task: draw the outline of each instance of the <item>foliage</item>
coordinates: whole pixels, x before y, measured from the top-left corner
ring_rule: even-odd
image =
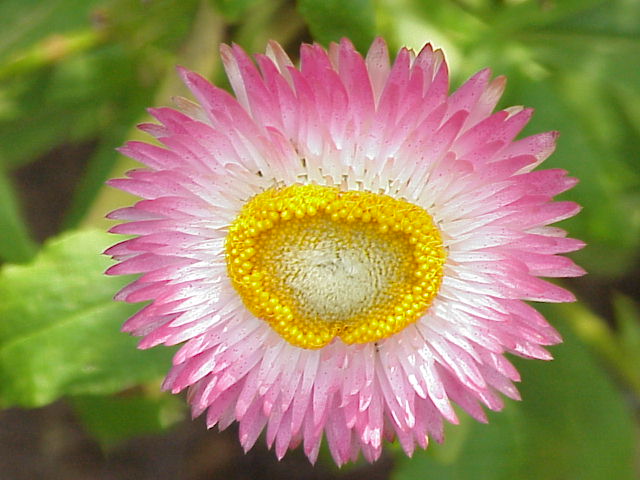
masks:
[[[635,59],[640,46],[640,3],[633,0],[288,0],[261,2],[254,0],[5,0],[0,3],[0,215],[0,259],[6,262],[0,272],[0,406],[36,407],[67,396],[91,432],[108,444],[138,433],[161,431],[182,415],[180,409],[158,390],[157,383],[170,361],[170,349],[137,352],[134,340],[119,332],[119,326],[137,307],[112,302],[111,297],[126,281],[101,275],[109,263],[99,252],[114,240],[94,229],[105,227],[104,213],[128,202],[103,182],[133,166],[113,149],[135,136],[134,124],[146,120],[145,107],[170,103],[170,96],[186,94],[173,71],[175,63],[193,68],[226,86],[217,59],[217,43],[234,41],[253,52],[263,49],[268,38],[279,40],[294,56],[300,40],[313,40],[325,44],[347,35],[363,51],[375,35],[384,35],[394,50],[403,45],[419,48],[428,41],[445,49],[456,85],[485,65],[510,78],[503,105],[521,104],[536,107],[536,114],[525,134],[553,129],[562,132],[558,148],[547,165],[566,169],[582,182],[562,197],[582,203],[584,212],[562,225],[590,245],[574,257],[591,275],[576,285],[582,303],[548,309],[547,314],[564,332],[567,342],[553,350],[557,358],[553,364],[521,362],[523,402],[510,402],[503,413],[490,416],[489,426],[468,423],[448,429],[449,441],[409,460],[399,458],[394,478],[401,480],[430,476],[443,479],[518,478],[633,478],[634,447],[633,420],[640,397],[640,317],[636,292],[640,243],[640,63]],[[67,145],[85,145],[89,152],[74,191],[61,193],[68,198],[58,236],[40,247],[23,212],[29,206],[12,180],[28,166],[38,165],[46,153]]]
[[[585,480],[611,478],[630,480],[636,478],[633,470],[634,440],[633,419],[615,386],[570,330],[564,329],[565,344],[552,350],[556,357],[552,364],[518,361],[517,366],[522,374],[522,402],[509,402],[504,412],[489,414],[489,425],[484,425],[464,419],[468,424],[462,429],[462,444],[453,455],[447,455],[448,441],[426,452],[418,452],[413,459],[400,461],[394,480],[406,480],[416,478],[437,478],[443,480],[474,479],[498,480],[515,478],[523,480],[580,478]],[[449,429],[448,434],[459,434],[454,428]],[[585,435],[585,432],[597,432],[597,435]]]
[[[68,234],[48,243],[30,265],[5,265],[0,274],[0,371],[3,380],[0,384],[0,401],[3,406],[17,405],[30,407],[44,405],[64,395],[113,393],[160,376],[170,365],[170,349],[159,349],[143,353],[135,348],[136,340],[119,332],[120,321],[136,312],[135,306],[112,301],[113,293],[123,286],[127,279],[106,277],[101,274],[110,262],[99,253],[114,241],[111,235],[95,231],[86,231]]]

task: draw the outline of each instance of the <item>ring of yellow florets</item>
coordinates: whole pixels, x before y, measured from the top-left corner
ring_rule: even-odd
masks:
[[[279,335],[295,346],[312,349],[323,347],[337,337],[347,344],[374,342],[397,333],[421,317],[430,306],[440,287],[446,255],[439,232],[426,210],[411,203],[382,194],[358,191],[341,192],[338,188],[315,185],[293,185],[285,188],[272,188],[252,197],[243,207],[229,229],[225,245],[228,274],[232,283],[248,309],[259,318],[267,322]]]

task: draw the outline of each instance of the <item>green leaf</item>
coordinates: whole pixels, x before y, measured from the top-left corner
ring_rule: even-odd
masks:
[[[338,41],[343,37],[348,37],[361,52],[366,52],[375,35],[375,26],[374,5],[372,0],[298,0],[298,9],[307,22],[314,38],[321,43],[325,45],[333,41]]]
[[[585,240],[589,246],[573,257],[591,273],[609,277],[627,272],[632,265],[640,244],[640,180],[637,167],[638,140],[640,132],[640,66],[636,59],[640,43],[640,2],[632,0],[589,0],[498,2],[475,1],[455,2],[432,2],[428,0],[410,0],[414,13],[427,27],[417,31],[416,45],[432,39],[444,46],[451,62],[453,75],[460,80],[487,66],[492,67],[495,73],[508,75],[508,86],[500,106],[521,105],[535,108],[535,115],[522,136],[550,130],[561,131],[557,151],[541,168],[563,168],[581,181],[577,186],[562,196],[562,200],[574,200],[584,207],[580,214],[560,225],[572,236]],[[400,14],[388,19],[397,23],[398,35],[407,33],[400,23],[404,17]]]
[[[91,19],[92,11],[105,0],[51,0],[44,2],[37,0],[3,0],[0,4],[0,29],[3,33],[0,39],[0,60],[4,60],[16,53],[23,50],[54,33],[61,34],[70,32],[87,24]]]
[[[585,344],[589,346],[607,366],[617,379],[640,398],[640,318],[636,307],[630,298],[620,295],[615,295],[613,300],[616,316],[617,329],[613,328],[607,320],[599,316],[585,306],[580,303],[563,304],[555,307],[555,311],[570,323],[573,330]]]
[[[632,415],[621,393],[585,345],[580,342],[572,331],[564,325],[556,307],[547,305],[544,310],[545,315],[555,323],[566,341],[552,351],[557,358],[550,364],[517,359],[516,365],[522,374],[522,405],[528,433],[526,462],[524,466],[529,472],[529,478],[562,479],[570,478],[591,479],[634,479],[635,439]]]
[[[64,228],[76,228],[90,209],[113,170],[119,155],[115,149],[124,144],[136,121],[151,97],[150,92],[141,92],[135,97],[130,99],[129,105],[125,109],[118,110],[117,117],[110,128],[103,132],[100,142],[91,156],[88,160],[83,176],[76,187],[71,204],[66,213],[64,221]]]
[[[581,179],[579,186],[567,194],[567,198],[576,200],[584,206],[584,213],[567,223],[573,234],[583,238],[590,246],[575,256],[589,271],[604,275],[620,274],[629,268],[640,244],[640,199],[637,194],[640,184],[637,166],[638,134],[640,130],[636,107],[640,104],[640,65],[636,60],[640,42],[640,3],[632,0],[602,1],[585,4],[572,0],[573,7],[562,7],[557,10],[571,13],[543,26],[531,24],[514,33],[513,38],[522,44],[529,53],[531,60],[544,70],[544,80],[521,85],[516,97],[522,102],[535,95],[537,115],[532,123],[560,130],[562,134],[557,151],[549,165],[562,166]]]
[[[501,2],[490,20],[494,28],[498,28],[507,32],[517,32],[524,28],[533,26],[540,27],[556,22],[561,21],[571,16],[595,7],[599,4],[607,4],[614,3],[607,0],[567,0],[555,1],[546,3],[535,0],[528,0],[519,2]]]
[[[617,329],[615,332],[617,362],[611,362],[621,380],[626,381],[630,388],[634,391],[636,398],[640,399],[640,306],[631,298],[621,294],[614,294],[613,300]]]
[[[225,16],[226,19],[230,21],[236,21],[249,9],[255,4],[257,3],[257,0],[212,0],[213,4],[218,12]]]
[[[12,187],[5,171],[0,167],[0,259],[5,261],[18,263],[26,261],[32,257],[37,251],[36,245],[32,240],[29,234],[27,226],[22,217],[17,200]]]
[[[520,480],[551,480],[578,479],[585,480],[634,480],[634,463],[635,437],[633,427],[633,418],[622,397],[587,350],[568,329],[561,327],[565,343],[553,349],[556,359],[550,363],[519,359],[515,362],[522,375],[522,402],[508,402],[504,412],[489,413],[489,425],[474,422],[462,448],[454,461],[444,462],[431,452],[419,452],[411,459],[400,458],[393,479],[398,480],[411,480],[419,478],[436,478],[440,480],[504,480],[516,478]]]
[[[104,98],[99,91],[107,85],[99,82],[99,73],[88,57],[82,56],[64,63],[57,68],[40,70],[27,77],[12,77],[0,85],[0,96],[5,96],[7,104],[4,111],[0,103],[0,147],[2,151],[2,167],[9,170],[20,166],[34,160],[48,150],[60,144],[88,139],[104,126],[105,112],[103,102]]]
[[[618,335],[620,340],[620,344],[630,364],[640,377],[640,306],[629,297],[620,294],[614,295],[614,305],[616,314],[616,318],[619,330]]]
[[[522,422],[521,413],[510,401],[504,411],[498,413],[492,412],[488,415],[489,425],[481,424],[461,414],[461,425],[448,427],[446,431],[447,437],[442,445],[432,443],[426,452],[419,451],[410,459],[400,456],[393,480],[410,480],[424,478],[432,478],[440,480],[496,480],[518,478],[524,478],[518,475],[524,452],[521,437]],[[441,452],[447,448],[448,438],[458,428],[465,428],[464,444],[455,457],[443,456]]]
[[[121,441],[138,435],[160,433],[184,418],[186,406],[181,398],[169,394],[147,395],[142,395],[138,392],[127,392],[116,396],[78,396],[70,398],[72,405],[87,429],[103,446],[108,447]]]
[[[637,39],[640,34],[640,4],[634,0],[587,0],[570,0],[573,5],[569,8],[559,9],[563,15],[553,17],[554,22],[550,22],[544,29],[561,31],[571,35],[576,34],[588,35],[606,40],[613,38]],[[568,3],[564,0],[563,4]]]
[[[607,104],[605,99],[599,102],[601,90],[584,81],[576,82],[574,78],[559,75],[555,77],[538,81],[527,81],[515,72],[509,79],[510,83],[506,102],[525,104],[536,108],[535,114],[525,134],[554,129],[561,132],[556,151],[543,166],[549,168],[563,168],[581,181],[576,187],[563,195],[563,199],[573,200],[583,205],[583,211],[575,217],[561,224],[572,236],[585,240],[589,246],[573,256],[589,272],[607,275],[620,274],[629,268],[635,251],[639,245],[640,233],[637,217],[640,205],[629,205],[628,209],[619,208],[628,191],[637,188],[638,177],[634,172],[616,152],[613,142],[618,136],[620,125],[616,122],[607,122],[605,112],[597,107],[601,104]],[[598,118],[603,126],[613,131],[608,141],[599,140],[595,131],[597,126],[588,123],[587,118]],[[579,100],[590,97],[589,103]]]
[[[141,307],[112,301],[112,295],[131,278],[106,277],[103,272],[111,262],[100,253],[115,240],[113,236],[97,231],[79,231],[66,234],[49,242],[29,265],[5,265],[0,272],[0,402],[3,406],[17,405],[30,407],[44,405],[64,395],[113,393],[141,382],[160,377],[169,368],[172,349],[163,348],[142,352],[136,349],[136,339],[120,332],[120,324]]]
[[[0,64],[0,147],[3,165],[8,169],[19,167],[58,145],[91,140],[113,142],[123,123],[130,124],[132,110],[137,107],[136,118],[143,113],[142,105],[148,106],[160,81],[175,63],[175,55],[195,16],[197,0],[140,2],[124,0],[102,0],[99,7],[91,10],[76,8],[80,14],[68,14],[68,23],[55,21],[43,26],[44,35],[38,33],[42,22],[49,20],[53,11],[56,17],[65,18],[67,8],[75,8],[78,3],[90,5],[97,2],[68,1],[58,0],[50,3],[54,9],[34,8],[34,34],[15,42],[0,40],[0,49],[6,42],[8,61]],[[18,24],[24,24],[27,20],[13,19]],[[22,16],[30,19],[30,12]]]

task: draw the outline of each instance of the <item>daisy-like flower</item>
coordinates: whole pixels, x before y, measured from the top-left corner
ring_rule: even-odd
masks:
[[[443,421],[458,422],[452,401],[479,421],[486,421],[483,407],[497,411],[504,405],[500,393],[516,400],[518,373],[503,354],[550,360],[545,346],[559,343],[561,337],[527,301],[573,302],[573,294],[538,277],[571,277],[585,272],[561,254],[582,248],[583,243],[548,225],[578,213],[577,204],[551,200],[577,182],[558,169],[533,171],[554,149],[555,131],[513,140],[531,117],[531,110],[515,107],[492,113],[506,83],[503,76],[490,80],[490,71],[482,70],[449,96],[448,71],[442,52],[427,45],[418,54],[403,48],[390,65],[386,43],[377,38],[364,59],[347,40],[324,49],[317,45],[302,45],[298,69],[275,42],[253,61],[238,46],[223,46],[220,52],[236,98],[184,68],[179,72],[200,105],[179,98],[178,109],[158,108],[150,112],[161,123],[140,125],[164,146],[130,141],[121,152],[147,165],[110,184],[144,199],[109,215],[124,222],[111,231],[136,236],[107,250],[118,262],[108,274],[143,274],[116,295],[119,300],[150,303],[125,323],[124,330],[143,337],[139,347],[182,344],[163,386],[174,394],[187,389],[194,417],[205,412],[207,425],[225,428],[237,420],[242,447],[250,450],[263,429],[278,458],[301,443],[311,462],[316,460],[323,435],[338,465],[362,454],[371,462],[380,456],[384,440],[398,439],[407,454],[443,437]]]

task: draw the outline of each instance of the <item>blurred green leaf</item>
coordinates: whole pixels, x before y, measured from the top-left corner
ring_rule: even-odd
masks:
[[[105,0],[49,0],[45,2],[38,0],[3,0],[0,4],[0,30],[3,34],[0,38],[0,65],[17,53],[26,49],[35,43],[46,38],[52,34],[61,35],[74,31],[90,23],[96,7]],[[53,47],[50,52],[54,58],[56,51]]]
[[[565,342],[552,350],[556,360],[549,364],[516,359],[516,366],[522,374],[521,392],[523,399],[521,404],[527,434],[525,464],[530,479],[610,479],[631,480],[637,478],[635,470],[636,436],[631,412],[621,393],[588,349],[563,322],[563,318],[555,306],[545,306],[544,313],[562,333]]]
[[[71,398],[72,405],[87,429],[103,446],[108,447],[118,442],[138,435],[159,433],[184,418],[186,408],[182,398],[168,394],[143,395],[139,392],[131,393],[127,392],[116,396],[76,396]]]
[[[617,0],[613,1],[607,0],[564,0],[560,2],[555,2],[552,8],[540,8],[541,12],[548,18],[544,25],[545,29],[561,31],[568,35],[585,34],[607,40],[614,38],[625,39],[636,39],[640,32],[640,6],[636,0]],[[510,16],[517,16],[514,9]],[[529,20],[528,24],[536,23]]]
[[[566,168],[582,182],[565,196],[584,205],[584,213],[566,223],[572,234],[586,240],[590,245],[588,249],[575,255],[577,260],[593,273],[608,275],[620,274],[627,270],[640,244],[640,198],[632,193],[640,189],[640,176],[637,169],[637,156],[640,129],[628,106],[640,103],[640,64],[635,60],[640,46],[640,2],[624,0],[611,2],[600,1],[581,4],[577,2],[569,9],[564,1],[554,4],[563,15],[553,15],[553,21],[544,25],[528,24],[513,34],[513,38],[529,50],[531,61],[537,62],[546,72],[541,80],[518,84],[509,97],[536,107],[537,114],[531,127],[561,130],[560,146],[548,165]]]
[[[258,0],[212,0],[212,2],[218,12],[225,16],[228,21],[236,21],[250,8],[258,2]]]
[[[432,2],[428,0],[411,0],[413,11],[433,30],[438,43],[444,44],[453,60],[452,71],[458,83],[480,69],[490,65],[497,74],[506,74],[509,81],[501,106],[522,105],[535,108],[536,113],[523,135],[556,129],[561,133],[556,152],[542,167],[564,168],[581,181],[577,187],[563,195],[563,199],[578,201],[583,207],[581,214],[561,224],[573,236],[585,240],[589,246],[573,257],[591,273],[609,277],[623,274],[631,267],[640,243],[640,177],[637,167],[637,153],[640,146],[640,64],[636,59],[640,44],[640,2],[633,0],[590,0],[494,2],[480,0],[459,2]]]
[[[400,458],[394,479],[436,478],[440,480],[504,480],[516,478],[520,480],[562,480],[569,479],[592,480],[634,480],[635,435],[632,416],[621,396],[589,353],[569,329],[561,327],[565,343],[553,349],[556,359],[551,363],[519,359],[515,362],[522,375],[522,402],[508,402],[504,412],[489,413],[489,425],[474,423],[462,449],[455,460],[449,463],[439,461],[430,451],[417,453],[413,459]]]
[[[234,32],[231,41],[240,45],[249,53],[258,52],[264,52],[267,43],[271,40],[277,41],[285,48],[290,45],[296,50],[301,35],[305,35],[306,26],[303,18],[296,7],[296,3],[289,0],[273,0],[269,2],[257,2],[250,8],[245,11],[241,21],[234,25]],[[215,84],[226,89],[231,88],[222,68],[214,78]]]
[[[121,323],[141,307],[112,301],[112,295],[130,279],[103,276],[103,272],[110,262],[100,252],[115,240],[113,236],[95,231],[80,231],[66,234],[49,242],[33,262],[27,265],[5,265],[0,272],[0,402],[5,407],[15,405],[32,407],[46,404],[64,395],[112,393],[162,375],[170,365],[171,349],[164,348],[143,352],[137,350],[135,339],[119,331]]]
[[[105,186],[105,180],[110,176],[123,176],[128,169],[139,168],[139,164],[118,154],[115,149],[127,140],[150,141],[150,137],[135,128],[135,124],[141,120],[150,121],[149,115],[142,115],[144,108],[150,105],[158,106],[174,104],[171,99],[176,96],[189,95],[189,91],[174,68],[175,65],[181,65],[198,72],[206,77],[211,75],[219,69],[219,56],[218,51],[225,25],[209,1],[201,0],[195,14],[191,30],[183,41],[179,52],[164,61],[162,78],[154,82],[152,87],[144,89],[140,92],[133,90],[127,90],[130,97],[117,112],[118,116],[112,123],[112,128],[104,132],[99,145],[89,161],[86,172],[75,193],[73,201],[65,219],[64,226],[73,228],[81,224],[102,227],[105,223],[104,214],[134,200],[132,196]]]
[[[3,152],[2,159],[4,168],[11,169],[33,160],[51,148],[69,142],[77,142],[103,132],[108,128],[118,108],[117,104],[120,99],[112,98],[128,80],[130,85],[135,87],[130,63],[113,64],[122,53],[116,49],[104,50],[94,55],[72,58],[53,69],[40,70],[27,77],[16,77],[6,81],[0,87],[0,92],[4,91],[8,105],[3,113],[0,105],[0,146]],[[112,82],[108,73],[111,68],[120,74],[117,82]],[[129,98],[128,92],[123,88],[122,99]],[[137,88],[129,88],[135,92]]]
[[[634,213],[640,206],[630,204],[628,209],[619,208],[622,200],[638,181],[637,176],[616,153],[611,142],[600,142],[585,118],[600,118],[604,128],[614,129],[614,138],[619,134],[617,122],[606,122],[606,114],[598,110],[600,91],[589,88],[589,84],[584,81],[577,83],[566,77],[557,77],[547,80],[527,81],[515,71],[509,78],[510,82],[506,102],[535,106],[536,112],[525,134],[554,129],[561,131],[556,151],[543,167],[565,169],[581,181],[575,188],[564,194],[562,198],[576,201],[584,207],[581,214],[561,224],[573,236],[585,240],[588,244],[587,249],[572,255],[588,272],[606,275],[620,274],[628,269],[639,244],[640,225]],[[580,102],[585,96],[593,100],[588,102]]]
[[[14,168],[33,160],[48,150],[61,144],[105,137],[112,140],[123,122],[132,123],[131,111],[136,107],[138,118],[149,102],[166,71],[173,68],[175,55],[194,18],[198,0],[179,1],[159,0],[152,2],[131,2],[127,0],[107,0],[87,2],[57,0],[53,3],[53,10],[40,6],[33,11],[15,5],[25,18],[33,18],[35,33],[24,41],[6,42],[8,63],[0,68],[0,149],[3,153],[2,160],[6,168]],[[53,14],[57,20],[40,27],[42,22],[48,22]],[[75,8],[73,15],[67,15],[65,8]],[[69,16],[68,24],[58,20]],[[94,6],[89,12],[88,5]]]
[[[298,0],[298,9],[307,22],[314,38],[319,42],[325,45],[333,41],[338,41],[343,37],[348,37],[361,52],[366,52],[375,35],[375,24],[374,5],[372,0]]]
[[[454,458],[442,458],[441,451],[446,448],[447,438],[443,445],[432,444],[426,452],[419,451],[410,459],[404,457],[401,452],[392,480],[410,480],[428,478],[443,480],[479,480],[524,479],[519,476],[524,447],[519,442],[519,432],[521,428],[521,413],[510,403],[504,411],[497,414],[493,413],[489,415],[490,425],[480,424],[468,418],[461,419],[462,427],[468,430],[463,446]],[[447,434],[459,427],[447,428]]]
[[[467,415],[460,408],[456,408],[458,417],[460,421],[458,425],[445,423],[445,433],[446,441],[442,443],[432,442],[429,446],[429,455],[440,464],[451,464],[456,462],[463,449],[470,434],[478,426],[476,422]],[[491,455],[496,462],[497,460],[496,455]]]
[[[505,2],[493,3],[491,23],[493,27],[505,32],[517,32],[530,27],[541,28],[550,24],[561,21],[567,18],[603,4],[611,4],[610,0],[554,0],[548,1],[530,0],[515,2]]]
[[[636,305],[627,297],[620,295],[615,295],[613,299],[616,317],[616,328],[612,327],[607,321],[580,303],[557,305],[554,310],[568,321],[579,338],[596,353],[619,381],[640,398],[640,317]]]
[[[37,247],[29,235],[28,229],[22,217],[19,206],[9,179],[1,167],[0,170],[0,259],[9,262],[20,263],[28,260],[36,253]]]
[[[110,127],[103,132],[100,138],[100,142],[88,160],[84,174],[75,190],[71,204],[66,214],[64,224],[64,228],[73,228],[77,227],[91,207],[100,190],[105,186],[105,182],[113,170],[119,155],[115,149],[122,145],[138,120],[146,105],[150,103],[156,90],[151,89],[145,92],[134,91],[137,95],[131,96],[128,105],[124,108],[120,108],[113,112],[113,118]]]
[[[618,329],[618,335],[620,339],[620,344],[629,363],[640,378],[640,306],[628,296],[617,294],[614,298],[614,305]]]

